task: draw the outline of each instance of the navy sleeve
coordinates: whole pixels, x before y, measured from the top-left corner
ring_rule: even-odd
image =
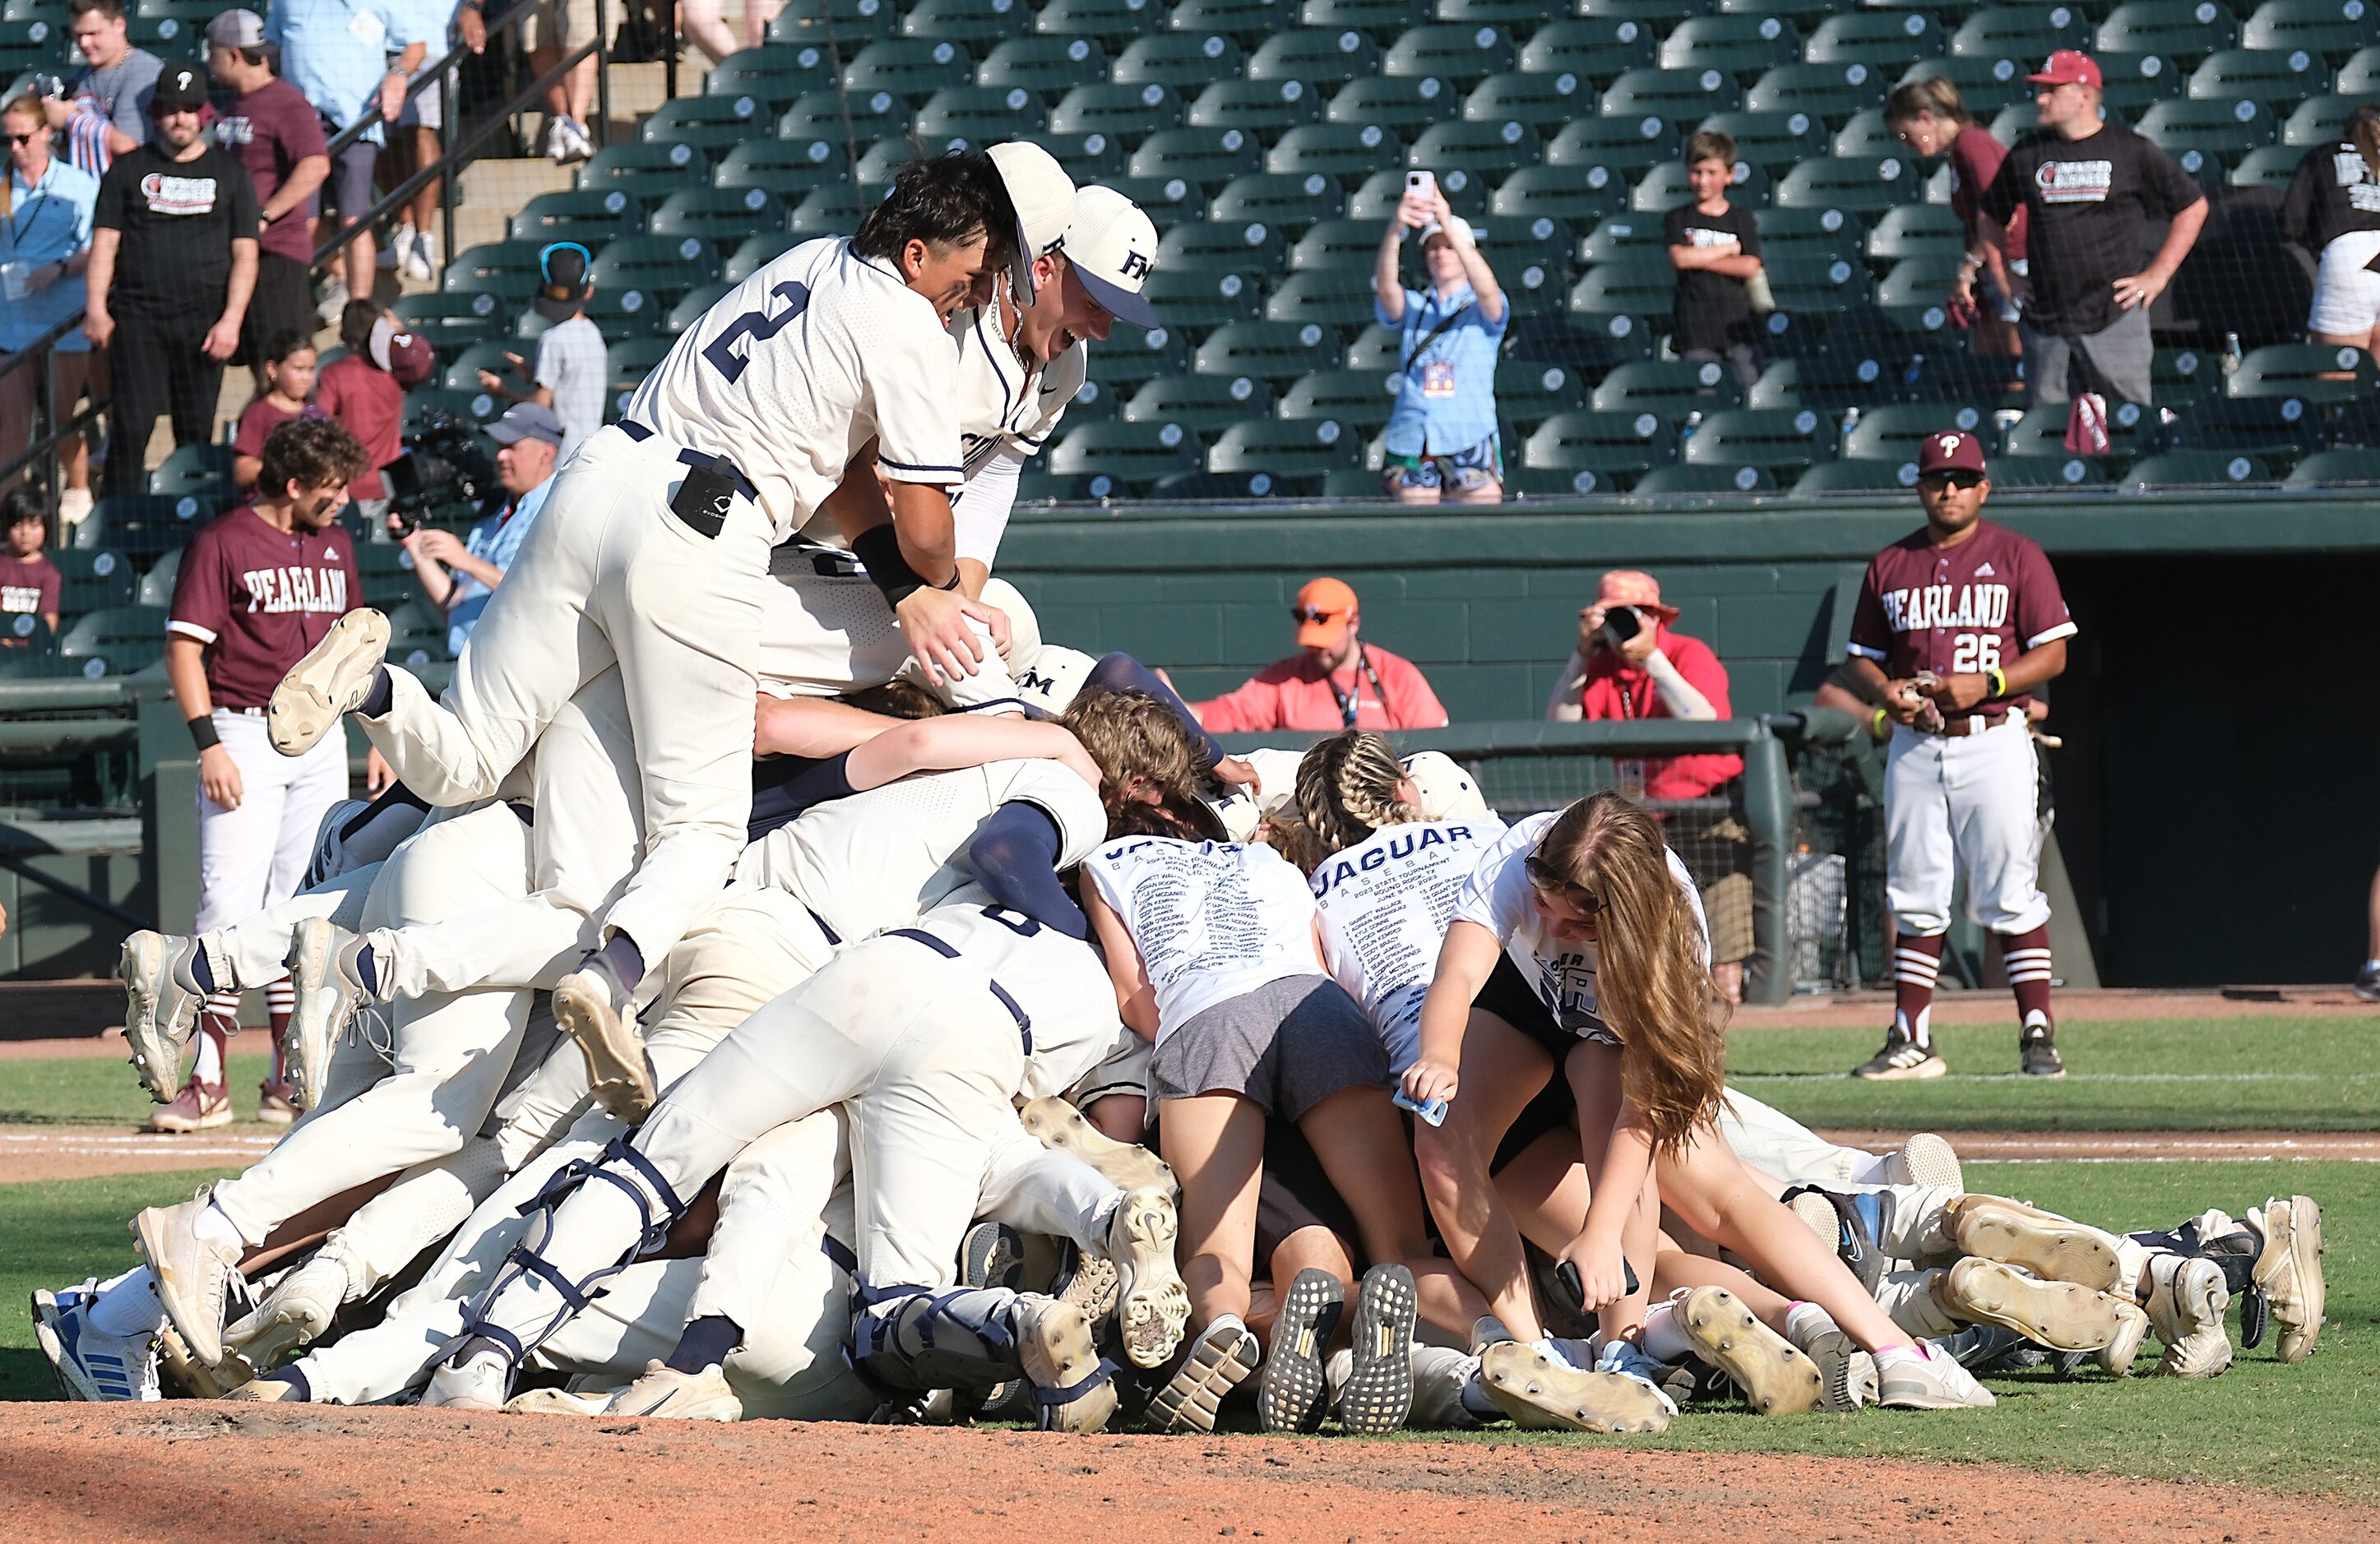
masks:
[[[1099,688],[1111,691],[1138,690],[1172,706],[1201,750],[1202,765],[1209,768],[1225,757],[1220,742],[1201,726],[1182,698],[1150,669],[1127,654],[1116,651],[1100,658],[1085,679],[1084,689]]]
[[[849,796],[854,792],[847,777],[848,751],[832,757],[813,761],[798,757],[771,758],[755,764],[755,788],[747,839],[756,841],[817,804]],[[775,777],[772,764],[782,761],[798,766],[789,776]]]
[[[979,828],[969,849],[969,864],[977,879],[1000,906],[1023,914],[1072,937],[1087,941],[1089,930],[1087,917],[1060,884],[1054,868],[1060,852],[1060,834],[1054,819],[1038,805],[1018,800],[1002,804]]]

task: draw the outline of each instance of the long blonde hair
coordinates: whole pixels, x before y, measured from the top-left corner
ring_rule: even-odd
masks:
[[[1382,827],[1420,820],[1419,813],[1398,795],[1407,773],[1385,738],[1372,731],[1349,730],[1316,742],[1299,763],[1293,794],[1298,815],[1328,854],[1360,843]]]
[[[1596,898],[1597,1011],[1623,1041],[1623,1090],[1649,1125],[1657,1152],[1675,1151],[1718,1114],[1724,1097],[1725,1005],[1704,962],[1700,934],[1692,908],[1670,871],[1659,826],[1640,806],[1609,790],[1573,802],[1543,835],[1536,855],[1548,866]]]

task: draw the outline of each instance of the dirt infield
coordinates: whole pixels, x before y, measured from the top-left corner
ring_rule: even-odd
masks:
[[[2317,984],[2166,990],[2111,988],[2058,991],[2054,1002],[2060,1027],[2097,1022],[2162,1019],[2209,1020],[2240,1019],[2360,1017],[2380,1024],[2380,1006],[2361,1001],[2344,985]],[[1730,1016],[1730,1030],[1774,1028],[1855,1028],[1881,1030],[1892,1020],[1893,994],[1882,990],[1802,995],[1779,1007],[1738,1007]],[[2005,990],[1944,991],[1936,997],[1931,1022],[1937,1026],[2014,1023],[2010,1000]]]
[[[1399,1538],[1447,1540],[1924,1538],[2087,1540],[2145,1537],[2188,1540],[2368,1539],[2380,1534],[2380,1508],[2214,1488],[1933,1464],[1632,1452],[1589,1439],[1575,1445],[1102,1437],[760,1422],[732,1426],[382,1409],[72,1406],[0,1406],[0,1538],[175,1539],[237,1535],[256,1539],[452,1538],[491,1530],[523,1539],[766,1538],[969,1540],[1025,1538],[1262,1538],[1280,1544]]]
[[[2163,1162],[2252,1160],[2380,1162],[2380,1133],[2320,1133],[2272,1131],[2179,1132],[1990,1131],[1958,1130],[1949,1134],[1960,1158],[1967,1162]],[[1832,1142],[1870,1152],[1887,1152],[1900,1146],[1911,1135],[1908,1131],[1828,1129],[1818,1133]]]
[[[0,1127],[0,1181],[18,1182],[83,1178],[119,1174],[241,1167],[258,1161],[281,1133],[281,1128],[254,1125],[181,1136],[145,1133],[115,1127]]]

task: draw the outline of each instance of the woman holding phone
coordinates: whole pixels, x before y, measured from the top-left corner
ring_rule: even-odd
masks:
[[[1374,275],[1376,319],[1402,334],[1399,391],[1387,432],[1384,489],[1407,503],[1496,503],[1502,499],[1501,464],[1494,388],[1495,361],[1510,320],[1510,307],[1466,221],[1452,212],[1430,171],[1410,173],[1405,192],[1382,238]],[[1406,290],[1399,268],[1406,232],[1419,232],[1428,288]]]

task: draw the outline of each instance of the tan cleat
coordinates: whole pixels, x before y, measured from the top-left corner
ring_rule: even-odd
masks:
[[[1603,1433],[1657,1433],[1667,1429],[1675,1408],[1653,1384],[1620,1373],[1577,1369],[1536,1346],[1506,1340],[1488,1346],[1481,1354],[1480,1384],[1491,1401],[1524,1429],[1560,1429]]]
[[[227,1401],[265,1403],[286,1402],[298,1402],[295,1386],[280,1379],[258,1379],[240,1385],[218,1396]]]
[[[1018,1295],[1017,1340],[1023,1371],[1034,1391],[1043,1429],[1091,1434],[1102,1430],[1120,1402],[1112,1378],[1105,1368],[1088,1322],[1075,1308],[1054,1298],[1033,1294]]]
[[[132,1063],[152,1100],[162,1104],[172,1102],[180,1081],[180,1059],[206,998],[192,974],[200,942],[194,937],[164,935],[151,930],[130,934],[123,945],[117,975],[127,990],[125,1031]]]
[[[505,1414],[601,1416],[608,1413],[609,1403],[625,1390],[604,1390],[588,1393],[577,1393],[557,1388],[540,1388],[524,1392],[510,1398],[502,1408]]]
[[[1961,1192],[1965,1189],[1962,1169],[1954,1149],[1946,1139],[1935,1133],[1919,1132],[1908,1139],[1897,1152],[1886,1155],[1886,1179],[1888,1184],[1908,1185]]]
[[[2220,1265],[2210,1258],[2160,1252],[2150,1261],[2145,1312],[2165,1349],[2158,1367],[2160,1374],[2191,1379],[2213,1379],[2227,1369],[2234,1357],[2224,1321],[2230,1297]]]
[[[653,1359],[636,1381],[612,1398],[602,1412],[611,1415],[733,1422],[743,1418],[740,1400],[725,1379],[722,1369],[714,1364],[692,1374],[677,1370]]]
[[[2113,1291],[2121,1274],[2115,1240],[2104,1232],[2015,1200],[1987,1195],[1967,1194],[1952,1200],[1947,1208],[1942,1227],[1964,1254],[2020,1267],[2045,1280],[2068,1282],[2102,1293]]]
[[[1177,1270],[1174,1252],[1179,1222],[1172,1200],[1166,1190],[1151,1184],[1127,1191],[1114,1211],[1107,1241],[1108,1253],[1120,1273],[1114,1321],[1127,1357],[1137,1367],[1152,1369],[1165,1365],[1180,1344],[1190,1315],[1190,1297]]]
[[[226,1249],[199,1233],[199,1221],[210,1203],[208,1189],[200,1189],[192,1200],[173,1206],[146,1208],[131,1223],[138,1251],[153,1271],[157,1297],[193,1361],[212,1367],[225,1360],[223,1332],[228,1282],[237,1264],[238,1249]]]
[[[552,1008],[556,1024],[579,1048],[588,1065],[591,1095],[612,1115],[629,1123],[640,1122],[657,1102],[657,1091],[629,995],[609,968],[598,959],[561,979],[552,993]]]
[[[1998,1261],[1968,1257],[1958,1261],[1934,1284],[1940,1305],[1956,1319],[1998,1325],[2043,1345],[2064,1351],[2095,1351],[2118,1340],[2125,1329],[2121,1300],[2071,1283],[2041,1280]]]
[[[347,1268],[334,1255],[319,1252],[275,1285],[250,1313],[225,1329],[225,1345],[258,1368],[270,1368],[290,1350],[310,1344],[326,1333],[350,1291]]]
[[[1721,1287],[1707,1285],[1689,1290],[1678,1306],[1679,1321],[1704,1358],[1728,1374],[1743,1393],[1753,1411],[1764,1415],[1790,1415],[1815,1410],[1825,1392],[1824,1380],[1815,1362],[1785,1338],[1761,1322],[1736,1296]]]
[[[2151,1327],[2149,1315],[2137,1305],[2117,1297],[2120,1329],[2117,1337],[2095,1354],[2099,1365],[2113,1377],[2127,1377]]]
[[[361,608],[347,612],[333,624],[321,642],[288,670],[272,694],[267,710],[268,735],[275,749],[287,757],[305,754],[362,702],[383,658],[392,633],[388,617],[374,609]]]
[[[2252,1279],[2269,1297],[2274,1319],[2280,1324],[2276,1352],[2283,1363],[2301,1362],[2312,1353],[2324,1321],[2326,1299],[2322,1211],[2311,1198],[2301,1195],[2270,1200],[2249,1218],[2264,1231],[2265,1246],[2252,1268]]]
[[[1119,1188],[1129,1192],[1146,1186],[1158,1186],[1178,1201],[1180,1191],[1172,1171],[1156,1153],[1138,1144],[1121,1142],[1102,1133],[1064,1099],[1052,1095],[1034,1099],[1022,1107],[1018,1116],[1026,1130],[1047,1149],[1069,1152]]]

